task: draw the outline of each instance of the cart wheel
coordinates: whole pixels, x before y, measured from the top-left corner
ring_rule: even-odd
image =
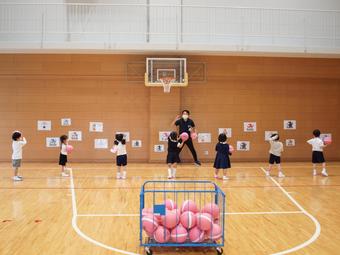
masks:
[[[152,255],[153,253],[151,249],[147,247],[145,249],[146,255]]]
[[[221,248],[216,248],[217,255],[222,255],[223,253],[223,249]]]

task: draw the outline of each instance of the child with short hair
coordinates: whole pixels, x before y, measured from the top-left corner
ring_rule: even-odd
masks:
[[[312,145],[312,154],[313,172],[313,176],[315,176],[317,175],[316,164],[322,163],[322,170],[321,174],[326,177],[328,176],[328,174],[326,168],[326,164],[323,153],[323,148],[325,148],[327,146],[320,137],[321,133],[322,132],[318,129],[315,129],[313,132],[314,138],[311,139],[306,142],[311,145]]]
[[[283,173],[281,166],[281,154],[283,151],[283,143],[279,141],[279,134],[272,134],[269,139],[270,147],[269,154],[270,152],[269,161],[269,166],[267,171],[266,172],[266,176],[270,176],[270,171],[271,171],[274,164],[276,164],[278,168],[278,177],[280,178],[284,178],[285,176]]]
[[[166,162],[168,166],[168,179],[176,178],[177,164],[178,163],[180,163],[179,154],[182,147],[184,143],[181,139],[179,139],[177,132],[173,131],[169,134],[168,141],[168,152]]]
[[[60,149],[59,164],[61,167],[61,176],[63,177],[67,177],[70,175],[66,173],[66,165],[68,160],[67,157],[68,153],[67,149],[68,143],[68,137],[67,135],[63,135],[61,136],[60,137]]]
[[[126,179],[127,171],[126,173],[127,160],[126,141],[123,134],[116,134],[115,138],[114,145],[111,150],[111,152],[116,154],[117,176],[116,178],[119,179]]]
[[[12,158],[12,164],[14,171],[13,180],[16,181],[21,181],[23,180],[22,176],[19,175],[19,168],[21,167],[22,161],[22,149],[27,143],[27,142],[24,136],[23,138],[22,135],[20,131],[14,131],[12,135],[12,151],[13,149]]]
[[[218,143],[217,143],[215,148],[216,152],[216,155],[214,163],[215,172],[214,176],[215,178],[219,178],[218,176],[220,168],[221,169],[223,169],[223,180],[228,180],[227,171],[228,168],[231,168],[231,165],[229,156],[232,155],[229,144],[227,142],[227,137],[225,133],[221,133],[218,137]]]

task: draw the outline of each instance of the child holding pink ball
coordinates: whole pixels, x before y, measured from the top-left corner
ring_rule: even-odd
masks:
[[[166,162],[168,166],[168,179],[171,179],[176,177],[176,171],[177,163],[181,162],[180,161],[179,157],[180,149],[183,146],[184,142],[178,136],[177,132],[173,131],[174,132],[171,132],[168,138],[168,152]]]
[[[67,168],[66,167],[66,163],[67,165],[68,157],[67,159],[69,149],[68,146],[68,137],[67,135],[63,135],[61,136],[60,137],[60,144],[61,142],[60,149],[59,164],[61,167],[61,176],[63,177],[67,177],[70,175],[66,173]]]
[[[227,171],[228,168],[231,168],[231,165],[229,156],[232,155],[230,148],[230,146],[227,142],[227,137],[225,133],[221,133],[218,138],[218,142],[215,148],[216,152],[217,152],[216,155],[214,163],[215,173],[214,178],[219,178],[218,174],[220,169],[223,169],[223,180],[228,180]]]

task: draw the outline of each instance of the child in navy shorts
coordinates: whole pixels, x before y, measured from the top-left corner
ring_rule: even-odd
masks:
[[[320,137],[321,133],[322,132],[318,129],[317,129],[313,131],[314,138],[311,139],[306,142],[311,145],[312,145],[312,156],[313,172],[313,176],[316,176],[317,174],[316,165],[318,164],[322,164],[322,170],[321,174],[326,177],[328,176],[328,174],[326,168],[326,164],[323,152],[323,148],[324,148],[327,146]]]
[[[117,179],[126,179],[127,171],[126,173],[127,160],[126,141],[123,134],[116,134],[115,138],[114,145],[111,150],[112,153],[116,153],[117,177]]]
[[[168,152],[166,162],[168,166],[168,179],[176,178],[176,173],[177,163],[181,162],[180,161],[179,155],[180,151],[180,147],[181,149],[184,143],[181,139],[179,139],[177,132],[173,131],[174,132],[171,132],[168,138]]]

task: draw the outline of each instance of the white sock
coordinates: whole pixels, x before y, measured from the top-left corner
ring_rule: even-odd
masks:
[[[172,169],[170,168],[168,168],[168,177],[170,177],[171,179],[172,175]]]
[[[175,179],[176,175],[176,169],[174,167],[172,170],[172,177],[174,177]]]
[[[121,176],[120,172],[117,172],[117,178],[120,178]]]
[[[123,171],[122,177],[125,178],[126,178],[127,172],[125,171]]]

